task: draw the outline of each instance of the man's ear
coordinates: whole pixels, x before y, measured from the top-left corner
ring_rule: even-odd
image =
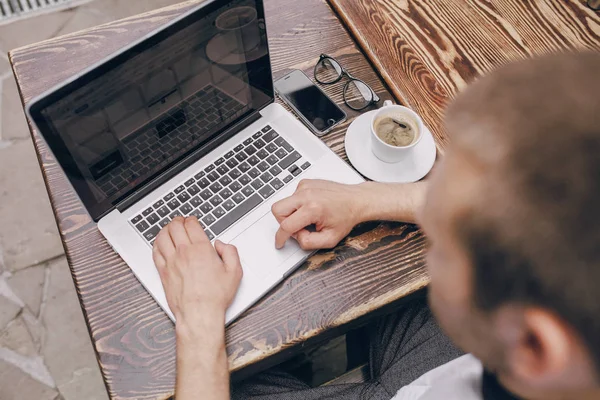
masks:
[[[544,391],[559,387],[564,388],[581,386],[593,380],[593,368],[587,349],[571,327],[567,323],[550,311],[538,307],[516,306],[506,306],[499,309],[495,319],[497,335],[506,351],[503,375],[515,385]]]
[[[533,386],[542,387],[560,377],[568,367],[570,337],[563,323],[550,313],[537,308],[526,308],[521,310],[521,329],[513,351],[508,359],[513,376],[520,381],[527,382]]]

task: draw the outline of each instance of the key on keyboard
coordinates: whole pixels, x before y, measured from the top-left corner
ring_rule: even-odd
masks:
[[[229,212],[212,226],[212,230],[217,236],[228,228],[261,203],[262,203],[262,199],[260,195],[255,194],[234,209]]]
[[[240,177],[239,180],[240,183],[245,186],[251,182],[251,178],[247,175],[244,175]]]
[[[302,157],[301,156],[297,151],[294,151],[294,152],[290,154],[282,160],[279,162],[278,166],[283,169],[285,169],[290,166],[290,165]]]
[[[248,163],[244,162],[245,163],[240,164],[238,168],[242,173],[246,172],[250,169],[251,169],[250,165]]]
[[[147,222],[151,225],[153,225],[158,222],[160,218],[158,217],[156,213],[151,213],[147,218]]]

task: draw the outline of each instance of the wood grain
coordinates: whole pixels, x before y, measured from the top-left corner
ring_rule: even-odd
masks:
[[[586,6],[582,0],[356,0],[329,0],[394,94],[402,103],[416,110],[433,132],[440,150],[447,144],[447,137],[442,125],[444,106],[470,82],[504,64],[536,55],[559,51],[583,49],[600,50],[600,14]]]
[[[239,379],[288,358],[304,346],[340,333],[354,325],[363,323],[372,315],[394,306],[395,302],[425,286],[428,281],[423,262],[424,239],[415,226],[377,222],[358,226],[345,241],[333,250],[318,253],[227,329],[227,349],[231,371]],[[32,135],[80,301],[110,396],[115,399],[163,399],[172,395],[175,379],[175,346],[173,325],[135,278],[120,257],[112,250],[88,215],[41,137],[32,128]],[[266,0],[268,33],[275,77],[281,76],[293,68],[301,69],[311,76],[314,63],[322,52],[335,56],[355,75],[370,84],[383,100],[392,98],[324,0]],[[24,104],[53,86],[180,14],[196,3],[189,2],[15,50],[9,54]],[[350,119],[325,137],[325,142],[344,158],[343,140],[346,127],[358,114],[345,107]],[[341,89],[343,84],[322,87],[337,103],[342,103]]]

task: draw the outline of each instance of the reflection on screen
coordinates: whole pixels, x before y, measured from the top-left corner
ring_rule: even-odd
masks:
[[[150,49],[144,51],[44,109],[42,114],[56,134],[63,140],[79,172],[85,179],[97,202],[117,197],[164,169],[211,138],[223,128],[251,110],[257,108],[256,88],[251,85],[249,62],[267,55],[263,26],[258,23],[255,0],[233,2],[170,36]]]

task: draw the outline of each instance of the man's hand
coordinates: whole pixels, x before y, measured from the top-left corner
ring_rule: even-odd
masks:
[[[229,400],[229,376],[225,346],[225,312],[233,300],[242,278],[242,270],[236,247],[216,241],[213,247],[197,219],[193,217],[187,218],[178,217],[160,231],[153,248],[153,258],[161,278],[169,306],[176,319],[177,359],[177,373],[176,394],[178,400],[204,399],[209,400]]]
[[[423,204],[427,186],[425,182],[406,184],[391,184],[367,182],[356,185],[348,185],[320,180],[304,180],[299,183],[296,191],[293,195],[274,204],[272,211],[280,226],[276,236],[276,247],[281,248],[290,237],[294,237],[303,249],[309,250],[334,247],[359,223],[371,220],[390,220],[414,223],[416,212]],[[315,229],[305,229],[311,225],[315,225]]]
[[[217,241],[213,247],[197,219],[193,217],[186,218],[177,217],[159,233],[153,248],[153,257],[162,281],[169,306],[178,322],[194,323],[202,319],[201,313],[209,311],[216,311],[224,314],[231,303],[238,289],[242,276],[242,270],[236,247]]]
[[[309,250],[333,247],[347,235],[355,225],[363,221],[369,201],[369,194],[364,185],[347,185],[321,180],[301,180],[293,196],[275,203],[272,207],[272,211],[280,226],[276,236],[276,247],[281,248],[290,237],[294,237],[303,249]],[[316,228],[312,231],[305,228],[313,224]]]

